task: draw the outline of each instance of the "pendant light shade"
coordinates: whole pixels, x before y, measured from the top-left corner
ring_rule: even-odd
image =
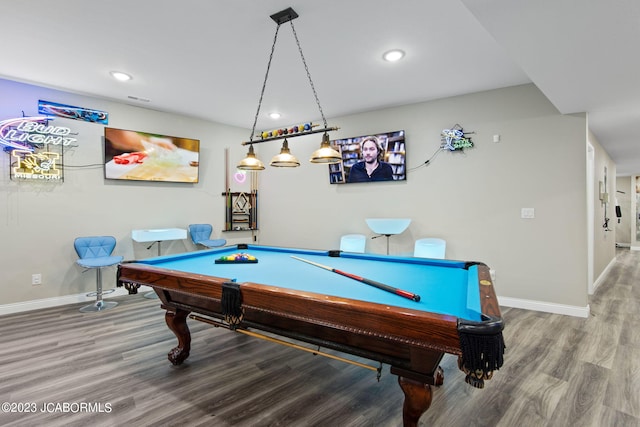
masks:
[[[341,154],[333,148],[331,147],[328,133],[324,132],[322,142],[320,148],[312,153],[310,160],[311,163],[322,164],[332,164],[341,162],[342,160]]]
[[[250,145],[249,150],[246,157],[237,165],[237,168],[241,170],[250,170],[255,171],[264,170],[265,168],[264,164],[256,157],[254,152],[253,145]]]
[[[283,145],[280,154],[273,157],[270,163],[270,166],[277,167],[299,167],[300,163],[296,157],[291,154],[288,145],[287,139],[284,139]]]

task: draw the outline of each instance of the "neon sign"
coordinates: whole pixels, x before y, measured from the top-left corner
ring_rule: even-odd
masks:
[[[237,183],[242,184],[246,181],[246,171],[242,170],[238,170],[234,175],[234,179]]]
[[[53,119],[46,117],[24,117],[0,121],[0,144],[5,145],[6,147],[23,150],[27,150],[31,152],[35,151],[35,147],[53,145],[64,146],[68,146],[77,141],[77,139],[71,136],[71,129],[61,126],[55,126],[48,124]]]
[[[450,129],[444,129],[441,134],[441,142],[442,140],[441,148],[446,149],[452,151],[461,151],[465,148],[471,148],[475,145],[471,140],[471,138],[467,136],[476,132],[465,132],[462,127],[458,124]]]
[[[26,150],[13,150],[11,153],[16,160],[12,169],[13,177],[23,179],[57,181],[62,179],[61,171],[56,166],[56,162],[60,157],[59,153],[45,152],[34,153]]]
[[[40,100],[38,102],[38,113],[48,115],[56,116],[71,119],[104,124],[108,124],[108,113],[102,111],[80,107]]]

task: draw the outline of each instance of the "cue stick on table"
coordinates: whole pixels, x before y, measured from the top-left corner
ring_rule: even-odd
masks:
[[[308,260],[294,256],[290,256],[293,258],[315,266],[344,276],[392,293],[412,300],[418,302],[420,301],[420,296],[416,294],[397,288],[385,284],[350,273],[346,272],[327,266]]]

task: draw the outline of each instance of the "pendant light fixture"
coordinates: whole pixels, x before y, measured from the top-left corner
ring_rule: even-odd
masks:
[[[273,157],[270,163],[271,166],[276,167],[296,167],[300,166],[300,163],[296,157],[291,154],[288,145],[287,139],[284,139],[280,154]]]
[[[328,133],[325,132],[321,143],[321,147],[317,150],[313,152],[309,162],[320,164],[328,164],[337,163],[342,160],[340,153],[331,147]]]
[[[268,64],[249,141],[243,142],[242,145],[249,145],[247,157],[238,164],[237,169],[258,171],[264,169],[264,164],[255,156],[253,144],[284,139],[281,152],[271,160],[270,165],[276,167],[297,167],[301,164],[290,152],[287,139],[315,133],[323,133],[321,147],[312,154],[310,162],[324,164],[339,163],[342,159],[340,153],[331,147],[328,132],[339,129],[328,125],[321,106],[293,24],[293,20],[299,16],[292,8],[288,8],[270,16],[277,24]],[[314,125],[301,127],[295,126],[291,128],[269,133],[260,133],[260,139],[254,140],[255,130],[261,107],[262,102],[280,26],[286,22],[290,23],[300,55],[324,125],[323,129],[313,129]]]
[[[266,169],[263,163],[256,157],[254,152],[253,145],[250,145],[249,150],[246,157],[237,165],[237,168],[241,170],[246,170],[258,171]]]

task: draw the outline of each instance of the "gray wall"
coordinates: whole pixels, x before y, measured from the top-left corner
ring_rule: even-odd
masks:
[[[304,164],[296,169],[268,168],[259,174],[260,208],[260,232],[256,235],[258,243],[331,249],[338,247],[340,235],[354,232],[373,236],[363,220],[368,217],[404,217],[413,219],[407,232],[391,238],[390,253],[409,255],[416,237],[435,236],[448,240],[447,257],[486,262],[496,273],[496,291],[503,301],[529,301],[581,308],[588,306],[587,283],[586,147],[587,137],[586,115],[560,115],[533,84],[330,119],[329,124],[341,127],[332,138],[404,129],[407,135],[408,181],[343,185],[329,185],[327,166],[312,165],[306,161],[320,143],[317,134],[289,140],[292,151]],[[19,116],[22,109],[31,116],[39,99],[104,110],[110,112],[110,126],[202,139],[201,182],[195,185],[116,183],[104,180],[102,166],[78,168],[69,166],[99,164],[102,160],[102,125],[56,119],[79,133],[79,146],[65,154],[65,183],[53,185],[9,181],[8,159],[0,164],[0,195],[5,201],[0,209],[2,290],[0,305],[77,294],[94,289],[94,275],[82,273],[74,264],[73,238],[80,235],[111,234],[118,238],[117,252],[128,258],[154,256],[155,250],[131,241],[130,230],[140,228],[186,227],[191,222],[207,222],[232,243],[252,240],[246,233],[221,233],[224,222],[224,148],[229,147],[232,168],[246,153],[239,143],[247,138],[247,130],[96,99],[0,80],[0,119]],[[440,147],[440,131],[458,123],[471,132],[475,147],[462,153],[441,152],[427,167],[422,164]],[[609,241],[596,238],[597,251],[594,273],[597,278],[613,257],[608,249]],[[256,153],[265,163],[280,150],[278,143],[256,145]],[[190,243],[180,241],[163,246],[164,254],[192,250]],[[367,240],[368,252],[385,253],[385,238]],[[596,141],[597,156],[615,175],[615,167]],[[43,273],[43,286],[31,286],[31,273]],[[522,207],[535,208],[535,219],[521,219]],[[500,135],[500,143],[493,142],[493,135]]]
[[[597,278],[610,267],[615,257],[616,222],[615,215],[616,177],[616,167],[592,133],[588,131],[588,141],[595,149],[595,157],[593,167],[592,197],[590,203],[594,211],[594,217],[592,225],[594,240],[593,263],[593,270],[596,289],[599,283]],[[606,204],[600,200],[600,188],[601,183],[609,198]],[[609,219],[608,226],[605,228],[605,218]]]
[[[631,214],[630,229],[630,246],[632,250],[640,250],[640,211],[639,207],[640,201],[640,175],[635,175],[630,177],[629,188]]]
[[[632,201],[635,203],[635,189],[632,185],[632,177],[627,176],[625,177],[618,177],[616,180],[616,197],[621,209],[622,217],[619,221],[615,218],[616,242],[617,244],[624,247],[629,247],[632,239],[632,230],[635,226],[635,222],[632,213],[631,207]]]

